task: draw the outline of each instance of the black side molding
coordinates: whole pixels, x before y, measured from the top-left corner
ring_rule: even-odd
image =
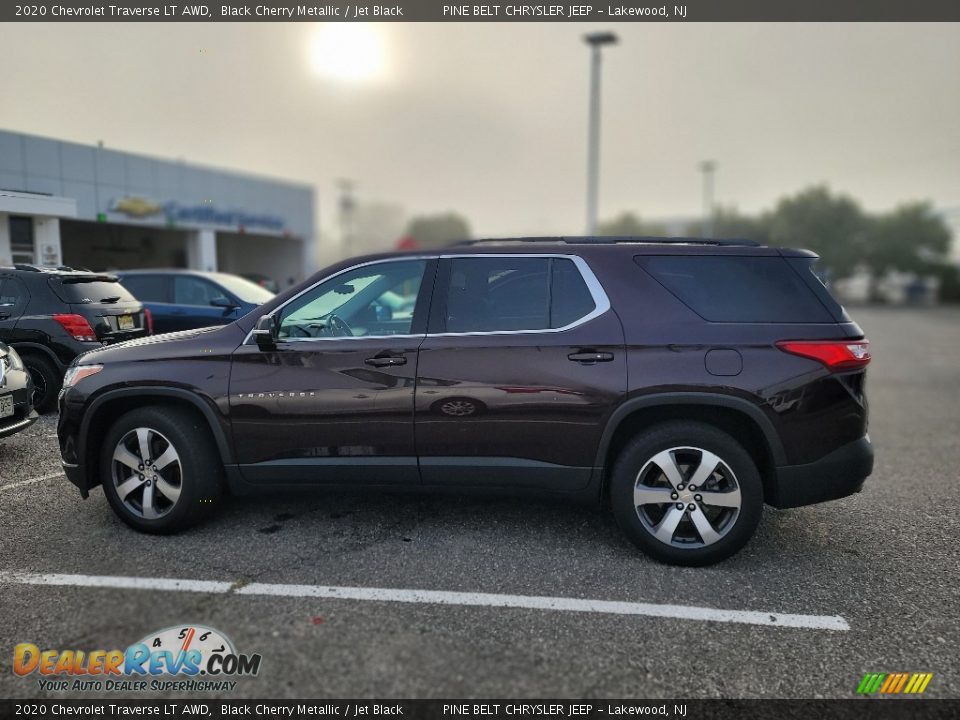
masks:
[[[200,411],[204,417],[212,433],[224,465],[233,463],[233,454],[230,442],[224,431],[214,407],[200,395],[183,388],[143,386],[121,388],[108,391],[92,402],[83,417],[78,435],[81,445],[78,449],[77,457],[80,463],[80,473],[85,473],[87,452],[86,442],[89,435],[89,427],[103,405],[110,401],[123,397],[133,396],[142,399],[167,397],[185,401]],[[94,487],[98,482],[90,483],[87,478],[87,487]]]
[[[755,422],[763,434],[775,465],[780,466],[786,464],[786,456],[780,439],[771,421],[757,405],[745,399],[729,395],[700,392],[669,392],[646,395],[628,400],[620,405],[613,413],[608,421],[600,441],[595,465],[598,469],[604,467],[606,455],[615,432],[620,423],[630,414],[641,409],[674,405],[703,405],[727,408],[742,412]]]

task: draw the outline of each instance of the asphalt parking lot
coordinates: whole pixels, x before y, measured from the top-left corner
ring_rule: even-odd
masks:
[[[54,416],[46,416],[26,432],[0,443],[0,697],[44,697],[35,677],[19,678],[12,673],[13,646],[24,641],[51,648],[109,649],[126,646],[155,630],[185,623],[203,623],[225,632],[240,651],[262,653],[262,670],[222,697],[687,697],[852,697],[865,672],[930,672],[926,697],[960,697],[960,553],[956,550],[960,531],[960,310],[853,310],[875,354],[867,382],[877,466],[862,494],[834,503],[788,511],[766,510],[757,535],[741,554],[716,567],[697,569],[667,568],[645,558],[623,539],[607,513],[551,501],[314,493],[228,500],[214,521],[181,536],[158,538],[135,534],[115,518],[99,490],[84,502],[59,472]],[[311,597],[310,592],[244,593],[251,585],[404,589],[671,605],[760,613],[770,623],[605,612],[603,605],[558,609],[436,602],[437,596],[384,596],[380,599]],[[188,585],[172,590],[9,583],[10,573],[167,578],[226,583],[219,592]],[[840,618],[840,627],[784,627],[779,614]]]

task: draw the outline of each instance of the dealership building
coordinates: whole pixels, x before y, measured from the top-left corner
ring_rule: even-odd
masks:
[[[0,266],[18,263],[89,268],[98,271],[168,267],[265,275],[273,279],[283,288],[317,269],[313,187],[308,185],[113,150],[0,130]]]

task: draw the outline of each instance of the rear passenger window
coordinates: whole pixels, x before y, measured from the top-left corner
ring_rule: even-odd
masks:
[[[579,270],[571,260],[563,258],[505,257],[474,257],[452,259],[445,317],[446,332],[480,332],[531,331],[563,328],[588,315],[597,306]]]
[[[137,275],[123,277],[121,282],[139,301],[169,303],[168,290],[168,278],[163,276],[149,275]]]
[[[637,256],[636,262],[679,299],[705,320],[719,322],[774,322],[829,323],[835,320],[810,288],[782,257],[708,256]]]
[[[22,289],[18,280],[11,278],[2,278],[0,281],[0,307],[12,307],[16,305],[24,294]]]

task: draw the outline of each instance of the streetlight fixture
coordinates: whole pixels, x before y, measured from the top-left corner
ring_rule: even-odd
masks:
[[[587,234],[592,236],[596,233],[597,221],[600,131],[601,50],[602,46],[617,44],[619,40],[616,34],[607,31],[586,34],[583,39],[591,47],[591,66],[589,112],[587,173]]]
[[[706,238],[712,238],[714,231],[714,175],[717,165],[716,161],[710,160],[706,160],[699,163],[699,168],[703,174],[703,236]]]

